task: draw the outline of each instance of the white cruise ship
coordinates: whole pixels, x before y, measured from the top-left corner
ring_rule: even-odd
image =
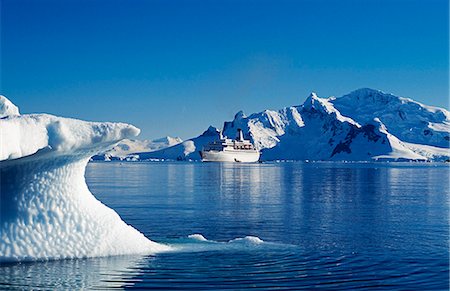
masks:
[[[238,134],[235,140],[224,138],[220,133],[220,139],[216,141],[206,144],[200,152],[200,154],[203,162],[256,162],[259,160],[260,154],[259,152],[250,141],[243,138],[243,134],[241,129],[238,129]]]

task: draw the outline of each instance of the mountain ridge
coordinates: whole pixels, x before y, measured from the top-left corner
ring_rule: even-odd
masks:
[[[224,122],[223,134],[233,139],[238,128],[242,129],[245,138],[250,139],[261,152],[261,160],[267,161],[276,160],[320,160],[343,161],[445,161],[450,159],[450,112],[443,108],[425,105],[409,98],[401,97],[375,89],[361,88],[340,97],[332,97],[323,98],[312,92],[301,105],[291,106],[276,110],[266,110],[248,115],[241,111],[237,112],[233,120]],[[198,152],[208,140],[200,136],[183,142],[194,141],[187,154],[180,145],[142,155],[145,159],[154,158],[188,160],[200,160]]]

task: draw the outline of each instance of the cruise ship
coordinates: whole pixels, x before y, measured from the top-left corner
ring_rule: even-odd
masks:
[[[202,161],[207,162],[256,162],[259,160],[260,154],[259,152],[250,141],[243,138],[243,133],[241,129],[238,130],[237,138],[234,140],[223,137],[221,132],[220,135],[220,139],[207,144],[203,148],[200,154]]]

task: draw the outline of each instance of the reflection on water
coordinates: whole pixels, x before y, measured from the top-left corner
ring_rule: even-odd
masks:
[[[101,289],[130,287],[140,280],[135,279],[139,274],[139,270],[134,267],[139,264],[144,260],[151,260],[151,257],[146,258],[141,256],[117,256],[113,257],[51,261],[43,262],[33,262],[17,264],[6,264],[0,268],[0,289],[6,289],[6,288],[27,290],[34,289],[61,290]]]
[[[89,187],[99,199],[117,211],[127,223],[131,224],[153,240],[175,245],[179,251],[144,257],[103,258],[0,266],[0,284],[13,284],[17,286],[60,286],[74,289],[113,287],[128,288],[233,289],[245,287],[318,288],[346,289],[360,287],[374,287],[388,289],[447,289],[449,280],[448,270],[449,254],[448,246],[449,224],[449,168],[444,165],[407,164],[282,163],[252,164],[178,163],[91,163],[86,174]],[[249,236],[257,236],[269,244],[227,244],[232,238]],[[198,233],[219,243],[191,241],[187,235]]]

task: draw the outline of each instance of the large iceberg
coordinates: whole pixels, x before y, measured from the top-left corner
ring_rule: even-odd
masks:
[[[165,250],[169,247],[151,241],[138,231],[124,222],[115,211],[109,208],[96,199],[88,189],[84,177],[85,169],[90,157],[99,152],[104,151],[124,138],[130,138],[139,134],[139,129],[131,125],[120,123],[103,123],[89,122],[43,114],[20,115],[17,107],[4,97],[0,97],[0,262],[11,261],[90,257],[142,253],[152,253]]]

